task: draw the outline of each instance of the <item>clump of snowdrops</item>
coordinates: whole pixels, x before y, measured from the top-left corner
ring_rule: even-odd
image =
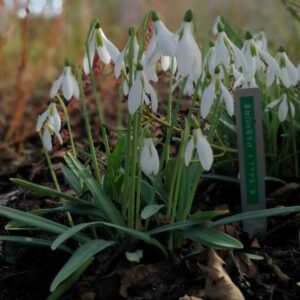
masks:
[[[6,225],[6,230],[27,230],[32,227],[51,233],[53,237],[48,240],[38,238],[14,235],[2,236],[1,239],[37,246],[47,246],[70,253],[70,257],[51,283],[49,299],[57,299],[73,284],[92,262],[95,255],[102,251],[112,251],[129,235],[140,241],[135,251],[126,253],[128,260],[139,261],[145,243],[157,249],[164,256],[181,246],[183,240],[188,239],[200,244],[221,249],[239,249],[243,247],[239,241],[214,228],[220,225],[252,218],[296,211],[299,207],[275,209],[223,217],[216,221],[206,222],[229,212],[225,211],[193,211],[193,203],[199,182],[215,165],[237,159],[233,93],[236,89],[246,87],[260,87],[263,98],[267,162],[274,167],[269,174],[276,173],[282,162],[291,162],[298,176],[297,139],[299,125],[296,118],[298,114],[300,67],[296,68],[282,46],[274,57],[268,50],[266,37],[263,32],[252,35],[249,31],[242,40],[222,17],[218,17],[213,27],[214,39],[200,48],[195,37],[194,14],[188,9],[177,32],[170,32],[156,12],[148,12],[140,28],[130,27],[127,43],[121,51],[106,36],[98,19],[92,22],[87,36],[82,67],[73,66],[66,60],[62,73],[54,82],[50,91],[51,100],[47,109],[38,118],[36,129],[40,136],[49,168],[54,184],[54,189],[19,179],[11,179],[17,184],[39,194],[58,199],[57,207],[26,212],[0,206],[0,214],[13,220]],[[105,65],[109,65],[114,75],[121,83],[119,102],[125,97],[128,105],[127,124],[122,124],[122,110],[118,114],[118,140],[113,150],[109,145],[100,95],[93,69],[96,57]],[[80,101],[88,141],[89,149],[78,149],[73,139],[72,130],[66,106],[69,101]],[[104,150],[101,156],[92,138],[91,125],[83,81],[87,76],[93,91],[93,99],[96,103],[100,125],[100,132]],[[51,161],[50,153],[56,140],[61,144],[71,144],[60,171],[73,192],[62,192]],[[153,85],[162,75],[168,76],[168,96],[166,100],[160,99]],[[49,219],[47,214],[61,212],[66,215],[66,224],[60,224]],[[162,138],[154,138],[152,123],[160,124],[163,134]],[[187,97],[192,101],[186,114],[180,113],[181,106]],[[62,126],[67,126],[69,139],[64,141],[60,133]],[[150,41],[147,27],[154,26]],[[171,145],[175,145],[176,155],[171,155]],[[99,164],[105,164],[105,170],[101,173]],[[78,224],[76,215],[80,215],[83,222]],[[278,151],[278,144],[282,145],[282,149]],[[68,243],[71,238],[76,243]]]

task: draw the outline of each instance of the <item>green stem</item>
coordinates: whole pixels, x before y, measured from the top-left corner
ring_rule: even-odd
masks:
[[[62,99],[58,93],[56,96],[56,97],[59,101],[64,113],[66,122],[69,135],[71,146],[73,153],[73,154],[76,159],[77,153],[75,148],[74,139],[73,141],[73,136],[70,123],[69,115],[66,107],[63,100]]]
[[[55,188],[58,192],[62,192],[61,191],[55,172],[50,158],[48,151],[45,146],[43,140],[41,133],[39,131],[39,135],[43,146],[44,152],[46,159],[50,172]],[[72,226],[74,225],[70,212],[66,212],[66,216],[71,227]],[[59,199],[60,202],[64,205],[65,205],[65,201],[63,199]]]
[[[101,184],[101,178],[98,164],[93,140],[91,130],[89,117],[87,109],[87,103],[85,95],[83,88],[82,76],[80,70],[78,68],[77,73],[78,81],[81,95],[80,99],[83,110],[83,114],[85,126],[87,134],[89,147],[91,155],[93,167],[94,169],[96,179],[99,184]]]

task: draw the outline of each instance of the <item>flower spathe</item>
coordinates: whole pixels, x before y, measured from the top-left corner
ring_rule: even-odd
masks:
[[[133,115],[138,109],[141,106],[144,101],[146,105],[151,103],[151,108],[153,112],[157,112],[158,103],[157,96],[155,91],[148,81],[142,69],[139,70],[137,70],[135,79],[132,85],[129,90],[128,99],[128,109],[130,114]]]
[[[72,73],[71,67],[67,65],[66,67],[65,65],[63,72],[56,81],[53,82],[50,92],[50,96],[51,98],[55,97],[60,88],[62,91],[63,95],[68,102],[72,97],[73,96],[77,99],[79,99],[80,92],[79,91],[79,87],[77,82],[73,74]]]
[[[200,162],[204,170],[209,171],[211,168],[213,161],[213,154],[212,149],[210,145],[202,133],[200,128],[196,128],[198,129],[194,129],[192,138],[189,141],[186,148],[185,153],[185,164],[187,167],[190,163],[194,153],[195,148]]]
[[[83,69],[85,74],[90,74],[90,65],[92,66],[96,51],[100,59],[104,64],[109,64],[112,59],[115,64],[120,52],[114,44],[108,39],[99,25],[97,24],[95,28],[93,29],[89,38],[88,45],[88,52],[85,52],[83,63]]]
[[[278,108],[278,116],[280,121],[283,122],[286,120],[290,112],[293,119],[295,115],[295,108],[294,104],[290,101],[288,101],[287,94],[283,94],[280,98],[269,103],[266,108],[270,110],[276,108]]]
[[[62,138],[59,132],[61,128],[61,119],[56,107],[56,103],[51,103],[48,107],[46,111],[40,115],[39,115],[36,127],[37,132],[43,131],[42,133],[42,137],[43,143],[45,147],[48,151],[52,151],[52,141],[51,137],[54,133],[56,135],[61,145],[63,142]]]
[[[140,161],[141,168],[144,173],[148,176],[152,175],[154,176],[158,174],[159,168],[159,157],[156,149],[154,145],[153,140],[152,138],[145,138],[141,152]]]

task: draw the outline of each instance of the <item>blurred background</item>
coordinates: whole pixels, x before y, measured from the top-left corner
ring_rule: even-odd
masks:
[[[254,33],[264,30],[267,36],[270,50],[272,55],[281,44],[285,47],[292,61],[297,65],[300,61],[300,39],[299,16],[300,0],[254,0],[250,1],[230,0],[114,0],[107,1],[97,0],[0,0],[0,157],[2,148],[12,146],[26,139],[28,135],[34,134],[37,115],[44,109],[47,104],[50,86],[62,71],[65,58],[69,58],[73,63],[81,65],[84,53],[84,43],[89,23],[94,18],[99,18],[105,33],[121,50],[126,40],[129,25],[140,25],[146,12],[151,9],[157,10],[165,24],[173,31],[178,29],[183,15],[187,8],[192,8],[196,17],[197,37],[200,46],[212,36],[211,27],[217,15],[221,14],[226,18],[236,31],[243,35],[247,29]]]

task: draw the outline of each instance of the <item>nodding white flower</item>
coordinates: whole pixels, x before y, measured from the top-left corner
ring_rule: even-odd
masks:
[[[226,69],[227,70],[228,70],[230,65],[231,59],[232,59],[237,69],[238,68],[242,67],[242,69],[244,73],[247,69],[247,63],[243,53],[228,37],[220,23],[218,23],[218,36],[215,45],[215,66],[218,66],[219,64],[223,64]]]
[[[267,40],[264,32],[262,31],[253,35],[253,39],[255,42],[257,46],[258,47],[263,50],[267,52],[268,51],[267,46]]]
[[[83,64],[83,69],[85,74],[89,74],[91,70],[90,69],[90,64],[92,67],[95,54],[97,52],[100,59],[104,64],[109,64],[112,59],[115,64],[120,51],[117,48],[106,36],[98,23],[97,23],[91,33],[89,38],[88,45],[88,53],[86,52],[84,57]],[[88,62],[90,57],[90,63]]]
[[[192,81],[196,82],[199,78],[202,71],[202,59],[201,52],[196,42],[193,34],[192,21],[193,16],[192,12],[189,10],[185,13],[183,25],[179,33],[179,38],[176,56],[177,62],[178,75],[184,77],[189,76]]]
[[[283,94],[280,98],[269,103],[266,108],[269,110],[276,108],[278,108],[278,116],[280,121],[282,122],[286,120],[289,114],[289,110],[293,119],[295,115],[295,108],[294,104],[290,101],[288,101],[287,96],[286,94]]]
[[[209,85],[205,88],[203,92],[200,106],[201,116],[205,119],[209,113],[213,103],[218,96],[220,100],[225,102],[226,109],[229,115],[232,116],[234,112],[234,103],[233,98],[229,91],[228,90],[222,82],[220,77],[220,73],[219,67],[216,67],[215,73]]]
[[[297,68],[294,65],[289,59],[286,53],[282,47],[280,47],[277,53],[275,58],[277,61],[279,65],[280,71],[277,75],[280,79],[283,85],[288,88],[297,84],[298,78]],[[273,76],[275,75],[274,73]]]
[[[78,99],[79,99],[79,93],[80,95],[78,83],[72,73],[71,67],[70,67],[67,62],[64,68],[63,72],[56,81],[53,82],[50,92],[50,97],[52,98],[56,95],[60,88],[62,89],[63,97],[64,95],[65,99],[69,101],[72,97],[73,96]]]
[[[128,108],[131,115],[133,115],[142,104],[144,102],[147,104],[151,103],[151,108],[153,112],[157,112],[158,103],[157,96],[155,91],[148,81],[145,75],[143,70],[143,66],[140,64],[138,64],[135,79],[132,85],[129,90],[128,101]]]
[[[204,59],[203,64],[203,68],[208,71],[209,74],[212,75],[214,74],[215,66],[216,68],[215,61],[216,61],[215,56],[215,49],[216,51],[215,44],[212,42],[210,42],[209,45],[209,49]],[[205,74],[204,71],[203,74]]]
[[[114,73],[116,78],[119,78],[120,75],[122,70],[126,71],[125,67],[129,65],[129,54],[130,42],[133,37],[133,60],[136,65],[138,61],[139,48],[140,49],[136,36],[135,31],[136,30],[132,27],[129,31],[129,39],[126,44],[123,50],[118,54],[115,62]]]
[[[222,20],[221,22],[221,17],[222,16],[218,15],[215,20],[212,27],[212,31],[214,35],[217,35],[218,33],[218,29],[220,23],[221,25]]]
[[[242,50],[244,54],[247,64],[247,68],[244,72],[245,81],[248,83],[255,82],[255,75],[257,71],[264,71],[266,67],[265,68],[264,61],[268,65],[268,69],[272,70],[276,73],[280,72],[279,71],[278,65],[275,59],[266,51],[257,45],[251,33],[247,31],[246,35],[246,39],[244,42]]]
[[[159,170],[159,157],[156,149],[153,142],[152,138],[148,137],[144,139],[143,147],[141,151],[140,162],[141,168],[144,173],[148,176],[153,175],[157,175]]]
[[[200,162],[204,170],[208,171],[211,167],[213,162],[213,154],[212,149],[210,145],[202,133],[200,128],[196,128],[198,129],[194,129],[192,138],[189,141],[186,148],[185,153],[185,165],[187,166],[189,165],[194,153],[195,148]]]
[[[51,103],[48,107],[46,111],[40,115],[39,115],[36,127],[37,132],[39,132],[43,129],[42,137],[43,143],[45,147],[48,151],[52,151],[52,144],[51,137],[54,133],[56,135],[60,143],[62,144],[63,142],[62,138],[59,132],[61,128],[61,119],[56,107],[56,103]]]
[[[176,72],[177,66],[177,61],[175,57],[173,57],[162,55],[160,60],[161,66],[162,71],[166,71],[172,68],[172,70],[171,70],[173,74]]]

